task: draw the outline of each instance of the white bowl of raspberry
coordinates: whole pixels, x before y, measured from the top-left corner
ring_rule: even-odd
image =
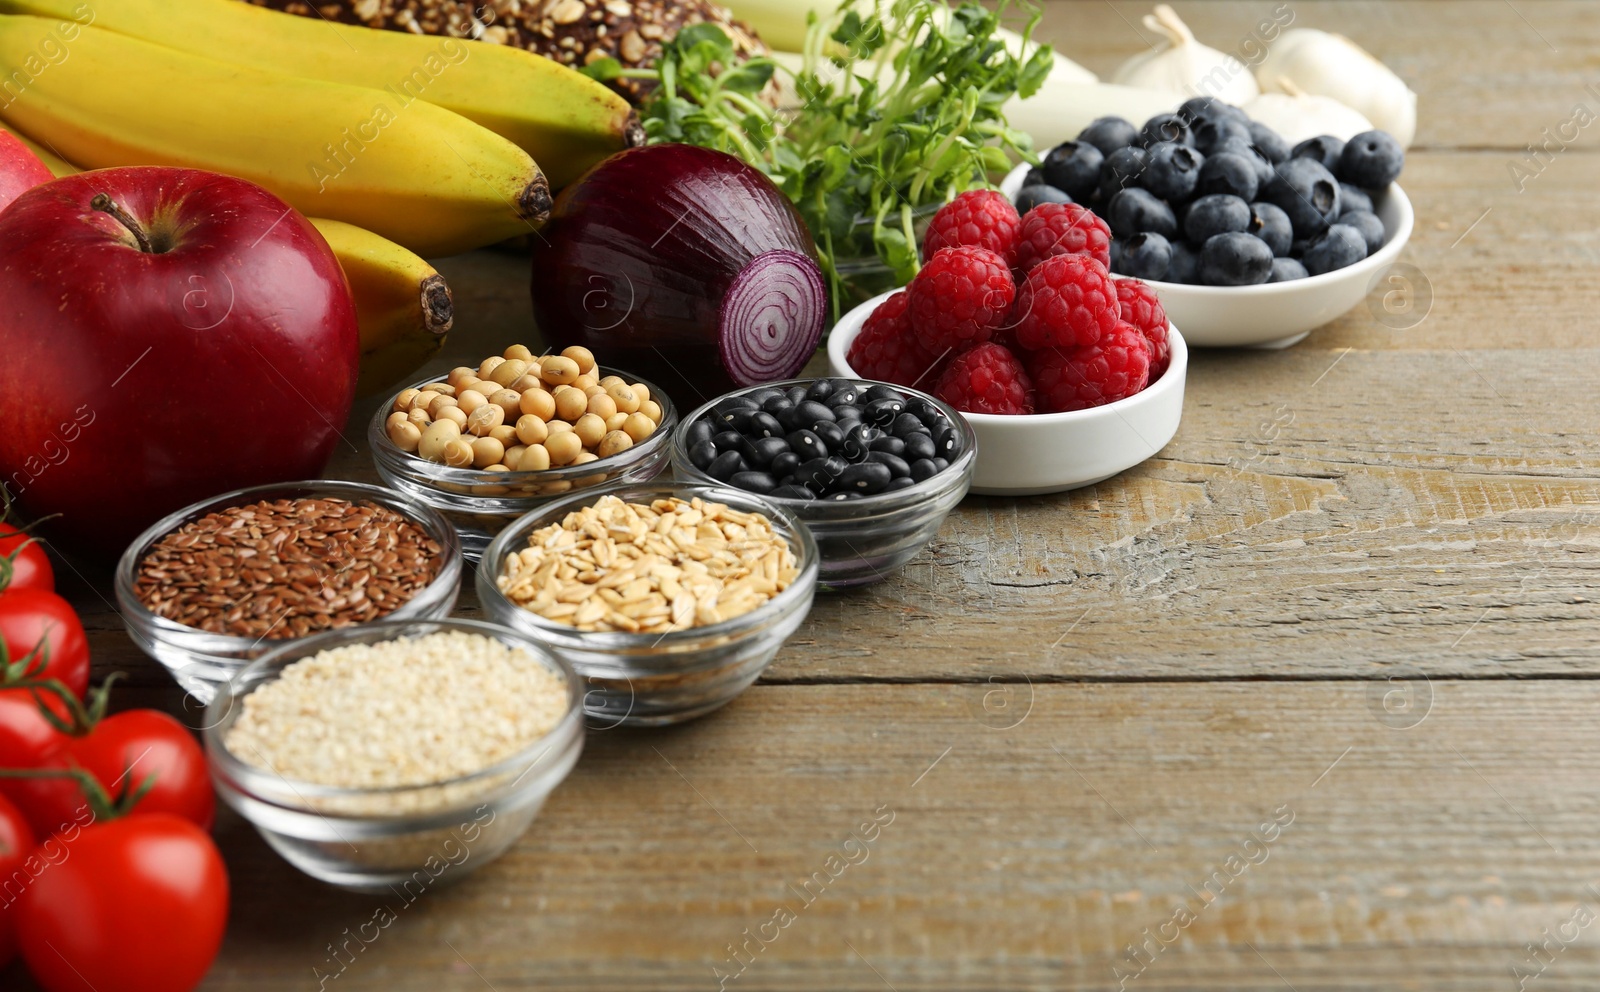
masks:
[[[1157,454],[1175,435],[1181,419],[1188,354],[1184,338],[1170,322],[1166,330],[1171,352],[1168,365],[1158,378],[1133,395],[1100,406],[1057,413],[1005,415],[963,412],[977,439],[977,459],[970,492],[981,495],[1025,496],[1059,492],[1095,484],[1117,475]],[[856,379],[871,378],[852,366],[848,358],[852,344],[875,309],[895,294],[891,291],[866,302],[846,314],[832,329],[826,346],[832,375]]]
[[[1386,230],[1382,248],[1353,264],[1326,273],[1285,281],[1242,286],[1217,286],[1145,280],[1156,292],[1170,320],[1183,327],[1190,344],[1201,347],[1246,347],[1277,350],[1299,343],[1314,330],[1350,311],[1375,291],[1393,288],[1404,293],[1405,286],[1391,286],[1387,277],[1412,233],[1415,219],[1412,204],[1398,184],[1391,184],[1383,193],[1372,195],[1374,210]],[[1000,189],[1013,202],[1022,188],[1030,167],[1023,163],[1007,176]]]

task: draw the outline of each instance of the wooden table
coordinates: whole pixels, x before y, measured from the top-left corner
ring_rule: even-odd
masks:
[[[1509,168],[1583,104],[1596,113],[1600,9],[1576,2],[1299,3],[1294,23],[1344,31],[1397,69],[1421,94],[1421,128],[1403,179],[1420,219],[1405,259],[1431,284],[1432,310],[1419,325],[1394,331],[1361,307],[1287,352],[1205,352],[1193,358],[1183,428],[1157,459],[1099,486],[1048,498],[968,498],[926,553],[885,584],[823,598],[761,682],[721,713],[669,731],[592,733],[582,762],[523,841],[494,866],[405,906],[370,945],[355,935],[385,900],[337,893],[300,876],[231,815],[216,830],[234,882],[232,926],[206,989],[717,989],[771,989],[1510,989],[1532,974],[1543,991],[1600,987],[1599,933],[1580,926],[1600,912],[1600,595],[1600,479],[1596,479],[1600,214],[1592,136],[1585,133],[1517,192]],[[461,329],[440,369],[530,335],[522,260],[483,252],[443,263],[457,291]],[[133,649],[107,604],[105,575],[88,572],[68,585],[90,628],[97,672],[129,671],[123,702],[187,711],[164,672]],[[1143,46],[1136,4],[1049,2],[1044,34],[1103,75]],[[1272,2],[1180,4],[1200,37],[1223,48],[1276,6]],[[366,454],[343,449],[336,474],[370,478]],[[851,832],[875,816],[885,821],[862,846]],[[0,985],[30,987],[15,970]]]

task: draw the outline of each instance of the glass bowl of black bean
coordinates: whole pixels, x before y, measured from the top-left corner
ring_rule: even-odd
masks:
[[[673,434],[673,465],[679,479],[722,485],[757,493],[790,511],[811,529],[820,550],[819,585],[833,590],[880,582],[915,557],[934,539],[947,515],[969,490],[976,459],[976,439],[965,419],[944,402],[914,389],[866,380],[823,378],[791,380],[738,390],[705,403],[682,420]]]

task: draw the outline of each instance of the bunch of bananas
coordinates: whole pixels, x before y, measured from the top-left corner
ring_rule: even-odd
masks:
[[[374,30],[285,14],[230,0],[0,0],[0,119],[43,151],[54,170],[164,164],[231,174],[260,184],[312,218],[339,256],[355,293],[362,327],[364,379],[394,378],[438,348],[451,320],[448,288],[421,256],[449,255],[529,233],[547,218],[554,189],[568,183],[606,156],[644,140],[636,117],[624,99],[582,74],[527,51],[480,42]]]

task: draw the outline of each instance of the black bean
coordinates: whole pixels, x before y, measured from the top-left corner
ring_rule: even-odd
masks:
[[[908,460],[931,459],[937,454],[935,442],[931,436],[925,433],[918,433],[906,437],[904,442],[905,448],[903,454]]]
[[[904,395],[892,387],[881,383],[877,383],[867,387],[862,395],[863,401],[872,402],[888,399],[896,400],[903,405],[905,401]]]
[[[908,438],[914,435],[926,435],[930,433],[920,418],[908,412],[902,412],[897,414],[887,429],[890,433],[900,438]]]
[[[869,446],[870,450],[886,452],[896,455],[903,455],[906,447],[905,441],[900,438],[892,436],[885,436],[872,442]]]
[[[799,484],[788,484],[777,487],[768,494],[778,498],[792,499],[815,500],[816,495],[810,488]]]
[[[807,387],[797,385],[791,387],[785,391],[786,398],[793,404],[798,404],[807,398]]]
[[[856,385],[845,380],[834,380],[834,390],[825,403],[831,407],[854,404],[859,396],[859,391]]]
[[[718,456],[717,446],[711,440],[704,440],[690,446],[688,450],[689,459],[694,466],[702,470],[707,469]]]
[[[707,474],[720,481],[726,482],[730,480],[733,475],[747,470],[748,466],[743,455],[735,450],[729,450],[720,454],[706,469]]]
[[[762,404],[762,409],[765,413],[776,415],[793,408],[795,404],[786,396],[780,394],[770,398]]]
[[[943,457],[935,457],[933,461],[938,471],[943,471],[948,468],[950,464],[949,460]]]
[[[728,396],[718,401],[713,408],[718,420],[727,420],[728,415],[736,411],[754,409],[760,405],[746,396]]]
[[[750,450],[747,455],[749,461],[755,466],[763,469],[771,465],[774,459],[779,455],[790,451],[789,444],[782,436],[777,437],[763,437],[750,443]]]
[[[809,429],[831,450],[842,445],[845,435],[843,430],[838,424],[824,422]]]
[[[960,442],[959,436],[954,427],[948,426],[934,434],[936,449],[940,456],[947,458],[958,453],[958,446]]]
[[[756,390],[750,393],[746,394],[758,407],[764,408],[766,403],[773,398],[780,398],[784,397],[784,392],[776,387],[767,387],[767,388]]]
[[[744,439],[740,433],[730,430],[725,430],[713,435],[712,442],[719,451],[739,450]]]
[[[910,477],[917,482],[925,481],[938,473],[939,469],[934,460],[930,458],[920,458],[910,463]]]
[[[825,402],[834,392],[835,387],[832,381],[825,379],[819,379],[812,383],[806,391],[806,398],[820,402]]]
[[[942,415],[933,404],[923,398],[914,398],[907,403],[906,411],[916,416],[931,428],[945,426]]]
[[[774,458],[768,470],[771,474],[780,479],[793,473],[802,461],[801,456],[791,451],[785,451]]]
[[[711,441],[716,431],[710,422],[705,419],[700,419],[691,424],[686,433],[686,446],[692,449],[697,444]]]
[[[840,419],[829,405],[810,400],[804,400],[796,404],[795,409],[796,414],[804,421],[800,426],[810,426],[815,423],[833,421]]]
[[[787,433],[777,419],[767,412],[757,412],[751,418],[750,427],[746,434],[751,438],[774,437],[780,437]]]
[[[791,450],[804,459],[824,456],[829,453],[829,448],[817,433],[810,430],[803,429],[792,432],[788,435],[786,440]]]
[[[862,494],[858,492],[846,491],[842,491],[834,493],[828,494],[825,499],[833,501],[841,501],[852,500],[862,498]]]
[[[849,420],[862,420],[862,411],[860,407],[852,404],[841,404],[832,408],[833,418],[841,422]]]
[[[758,409],[741,409],[731,412],[726,419],[728,426],[733,430],[743,434],[749,434],[753,418],[761,413]]]
[[[892,424],[904,408],[904,400],[896,398],[883,398],[870,401],[864,408],[863,419],[879,427],[887,427]]]
[[[875,462],[862,462],[847,467],[833,487],[837,491],[848,491],[869,494],[880,492],[888,485],[893,476],[888,466]]]
[[[802,483],[818,491],[826,490],[850,465],[844,458],[837,456],[829,456],[824,458],[815,458],[802,463],[794,472],[797,479]]]
[[[868,461],[886,465],[890,470],[891,476],[897,478],[910,476],[910,467],[904,459],[896,455],[883,451],[873,450],[867,455]]]
[[[764,494],[772,492],[777,486],[777,481],[769,473],[757,471],[745,471],[734,474],[727,481],[730,485],[743,490]]]
[[[908,476],[893,478],[885,488],[884,492],[890,492],[902,490],[918,484],[916,480]]]

